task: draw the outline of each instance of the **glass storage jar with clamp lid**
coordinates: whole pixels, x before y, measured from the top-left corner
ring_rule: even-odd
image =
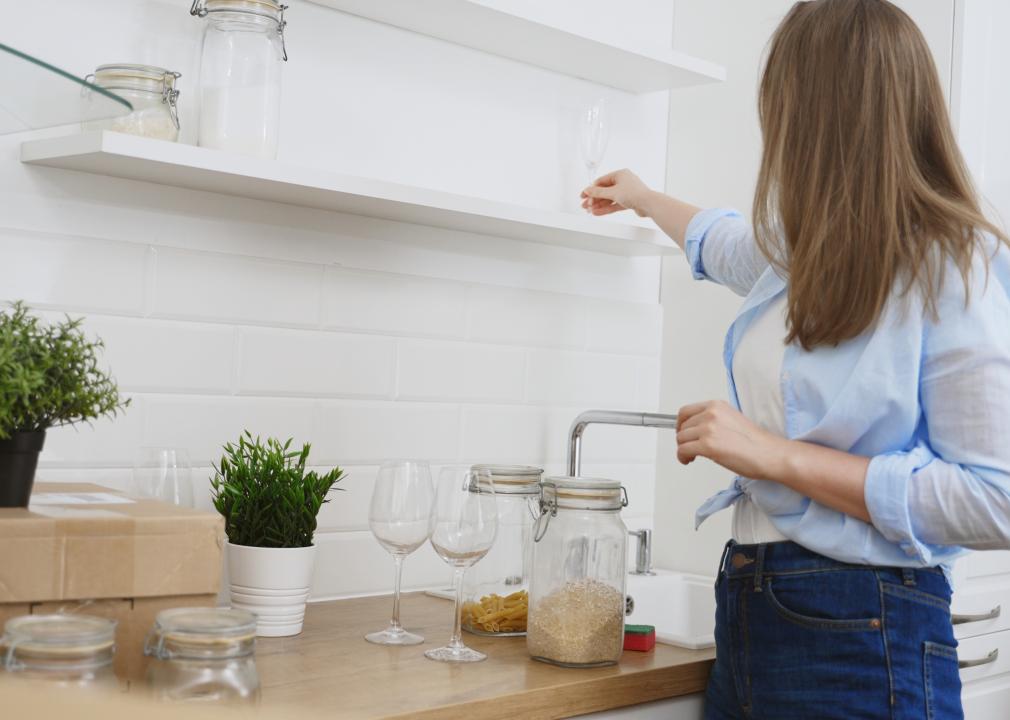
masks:
[[[488,477],[494,486],[498,511],[498,528],[495,543],[481,562],[470,568],[466,576],[461,620],[463,628],[473,634],[495,636],[520,636],[525,634],[527,625],[528,592],[532,528],[539,509],[540,486],[543,470],[539,467],[511,465],[474,465],[474,471],[487,471],[486,475],[479,473],[478,477]]]
[[[150,138],[175,142],[178,138],[180,127],[177,103],[180,91],[176,88],[180,73],[153,66],[137,64],[108,64],[97,67],[94,73],[86,79],[128,101],[133,109],[132,113],[108,119],[84,122],[84,130],[110,130]],[[85,90],[85,95],[89,100],[93,93]]]
[[[627,560],[627,529],[621,518],[621,511],[628,503],[625,488],[617,481],[576,477],[550,477],[543,481],[539,517],[535,523],[527,643],[528,651],[534,659],[569,667],[590,667],[617,664],[623,649]]]
[[[115,621],[103,618],[84,615],[28,615],[13,618],[6,623],[4,635],[0,642],[0,651],[4,668],[11,677],[45,683],[52,686],[107,691],[115,691],[120,688],[112,667],[115,650]]]
[[[252,613],[240,610],[217,608],[179,608],[160,612],[145,642],[145,655],[152,658],[146,675],[153,699],[170,702],[184,702],[248,704],[258,702],[260,695],[260,683],[254,659],[256,620]]]

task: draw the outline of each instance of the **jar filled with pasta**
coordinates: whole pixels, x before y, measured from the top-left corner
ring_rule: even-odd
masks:
[[[488,478],[494,485],[498,511],[498,532],[493,546],[483,560],[468,571],[465,579],[464,598],[461,620],[464,629],[477,635],[508,636],[525,635],[527,625],[529,571],[531,560],[532,528],[539,509],[540,486],[543,470],[535,466],[478,465],[473,468],[480,478]]]
[[[617,664],[622,653],[624,634],[627,529],[621,518],[621,511],[627,504],[626,491],[619,482],[601,479],[554,477],[543,480],[539,515],[534,528],[527,639],[528,651],[534,659],[567,667],[593,667]]]

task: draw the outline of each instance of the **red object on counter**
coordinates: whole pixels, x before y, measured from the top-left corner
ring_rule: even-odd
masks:
[[[655,627],[650,625],[625,625],[624,650],[646,652],[654,649],[656,642],[656,636]]]

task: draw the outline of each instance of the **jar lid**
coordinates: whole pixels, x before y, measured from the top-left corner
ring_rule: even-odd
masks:
[[[478,478],[489,478],[493,482],[495,493],[500,494],[537,495],[540,491],[540,485],[543,469],[538,467],[518,465],[477,464],[472,466],[472,471],[478,474]]]
[[[140,64],[131,64],[122,63],[118,64],[106,64],[98,66],[95,71],[96,77],[100,75],[106,79],[113,79],[118,78],[134,80],[145,80],[163,82],[169,85],[174,85],[176,79],[182,76],[178,73],[156,66]]]
[[[270,16],[276,15],[276,19],[280,19],[280,12],[287,7],[276,0],[206,0],[203,4],[206,13],[221,12],[242,12]]]
[[[550,477],[543,480],[543,485],[545,500],[556,502],[558,507],[600,510],[619,510],[628,504],[626,491],[619,481],[597,478],[563,476],[565,477]]]
[[[196,607],[165,610],[158,614],[151,632],[145,644],[145,654],[163,659],[182,657],[233,657],[251,654],[256,632],[256,617],[251,613],[243,610],[220,608],[204,608]]]
[[[108,619],[85,615],[55,615],[30,615],[13,618],[6,623],[3,644],[7,649],[8,661],[15,653],[56,658],[86,657],[114,647],[116,622]]]

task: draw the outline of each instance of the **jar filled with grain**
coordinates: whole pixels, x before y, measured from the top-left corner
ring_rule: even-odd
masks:
[[[525,635],[527,625],[528,596],[533,524],[539,514],[540,486],[543,470],[538,467],[513,465],[475,465],[473,469],[482,482],[493,482],[498,515],[498,529],[494,545],[482,561],[470,569],[465,576],[463,605],[461,619],[463,629],[474,634],[500,637]]]
[[[622,653],[624,628],[627,530],[619,514],[627,504],[626,491],[619,482],[601,479],[564,477],[554,477],[543,480],[539,516],[535,524],[527,633],[527,649],[534,659],[567,667],[593,667],[617,664]]]

